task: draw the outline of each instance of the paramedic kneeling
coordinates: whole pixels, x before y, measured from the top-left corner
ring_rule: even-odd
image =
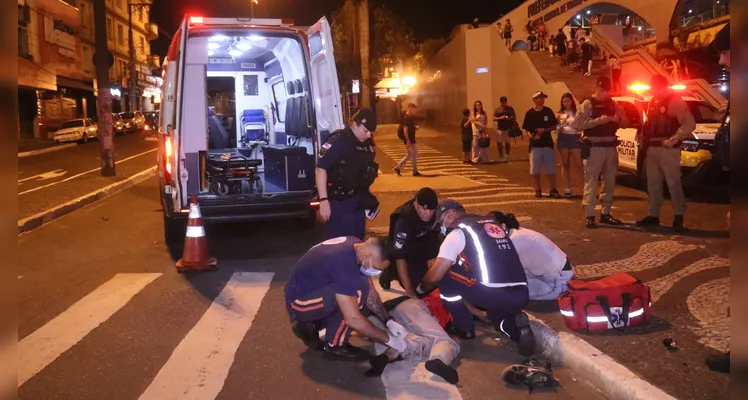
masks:
[[[442,300],[452,316],[453,328],[464,337],[474,337],[475,326],[473,316],[465,302],[484,309],[494,327],[518,343],[519,352],[524,356],[531,356],[535,349],[535,338],[530,326],[528,316],[521,310],[528,304],[529,296],[525,274],[517,252],[507,234],[492,218],[466,213],[462,205],[451,199],[441,201],[436,211],[436,224],[447,234],[436,260],[416,290],[418,294],[428,293],[438,284]]]
[[[378,275],[389,263],[389,239],[372,238],[364,242],[350,236],[330,239],[313,247],[299,259],[285,287],[285,299],[288,312],[292,322],[294,334],[313,350],[324,350],[326,358],[358,361],[367,359],[370,355],[365,351],[349,345],[348,340],[352,331],[393,348],[400,352],[405,351],[404,328],[390,318],[369,278]],[[380,318],[393,333],[376,328],[360,311],[365,307]],[[325,343],[320,342],[319,331],[322,327],[326,330]]]
[[[508,232],[509,236],[517,251],[526,275],[530,300],[556,300],[559,294],[567,290],[569,280],[574,276],[571,263],[564,252],[554,243],[544,235],[531,229],[521,228],[513,213],[506,215],[495,210],[490,215]]]
[[[321,146],[316,171],[316,185],[319,196],[321,217],[325,221],[328,238],[347,236],[353,236],[363,239],[365,232],[366,211],[376,216],[379,203],[368,189],[377,177],[378,166],[375,162],[375,152],[371,138],[377,124],[374,114],[369,108],[363,108],[354,115],[349,126],[344,129],[332,133],[325,143]]]

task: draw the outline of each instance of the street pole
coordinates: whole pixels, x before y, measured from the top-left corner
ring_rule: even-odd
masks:
[[[369,4],[368,0],[360,0],[358,4],[358,16],[359,42],[361,65],[361,107],[371,107],[371,87],[369,63],[370,51],[370,32],[369,9]]]
[[[95,57],[97,88],[97,108],[98,124],[100,147],[101,169],[102,176],[116,176],[114,155],[112,114],[112,108],[109,76],[110,62],[112,59],[108,48],[107,39],[106,10],[106,5],[104,0],[96,0],[94,3],[95,37]]]
[[[137,81],[137,76],[135,54],[134,40],[133,35],[132,16],[133,4],[128,2],[128,18],[129,40],[129,50],[130,72],[130,78],[128,81],[130,95],[129,96],[129,111],[132,112],[136,111]]]
[[[255,13],[254,9],[255,5],[256,4],[258,0],[250,0],[250,16],[251,18],[255,18]]]

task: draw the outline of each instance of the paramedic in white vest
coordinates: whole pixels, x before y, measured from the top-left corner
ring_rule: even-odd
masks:
[[[475,320],[466,302],[485,310],[493,326],[517,343],[520,354],[526,357],[533,356],[535,349],[535,336],[529,324],[528,316],[523,311],[529,300],[526,278],[517,252],[506,231],[490,217],[466,213],[464,207],[451,198],[441,202],[436,210],[435,221],[446,237],[441,246],[437,258],[416,290],[419,295],[428,293],[438,286],[443,303],[452,317],[453,330],[462,338],[470,339],[475,337]]]
[[[568,282],[574,275],[571,263],[564,252],[554,243],[544,235],[531,229],[521,228],[513,213],[506,215],[496,210],[489,214],[505,229],[509,232],[509,236],[517,251],[526,275],[530,300],[556,300],[559,294],[567,290]]]

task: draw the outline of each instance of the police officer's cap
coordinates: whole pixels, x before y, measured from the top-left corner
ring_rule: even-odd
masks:
[[[430,210],[436,209],[438,205],[437,195],[433,189],[426,187],[424,187],[417,192],[415,199],[418,204]]]
[[[730,24],[729,22],[716,34],[714,39],[710,45],[712,48],[718,52],[730,51]]]
[[[465,210],[461,204],[455,200],[451,199],[446,199],[440,202],[436,210],[435,215],[435,220],[440,221],[448,211],[452,210],[463,211]]]
[[[370,132],[374,132],[377,126],[377,122],[374,114],[372,110],[368,108],[361,108],[353,117],[353,119],[356,123],[364,126]]]

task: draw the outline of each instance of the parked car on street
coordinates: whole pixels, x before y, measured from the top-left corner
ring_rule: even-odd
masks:
[[[123,112],[119,114],[123,121],[125,125],[125,131],[130,132],[139,131],[145,128],[145,118],[141,112],[136,111],[134,112]]]
[[[112,122],[113,126],[114,134],[117,135],[121,134],[124,135],[127,133],[126,129],[126,125],[124,121],[120,115],[116,113],[113,113],[112,118]]]
[[[99,137],[98,126],[94,121],[89,118],[66,120],[53,135],[53,140],[58,143],[65,142],[76,142],[85,143],[90,139]]]

